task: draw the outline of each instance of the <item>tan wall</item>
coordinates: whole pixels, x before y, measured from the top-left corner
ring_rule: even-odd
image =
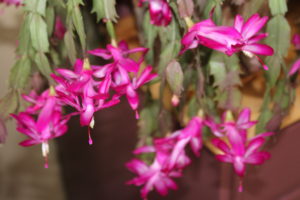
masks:
[[[26,137],[15,131],[15,123],[11,120],[8,124],[8,129],[9,135],[6,144],[0,148],[0,200],[61,200],[65,199],[60,177],[60,170],[55,157],[55,144],[51,144],[50,165],[49,169],[43,169],[43,159],[41,153],[40,146],[26,148],[18,146],[18,143]],[[9,70],[15,61],[15,53],[14,53],[17,43],[18,32],[22,19],[21,12],[21,8],[11,7],[7,8],[1,5],[0,10],[0,70],[0,96],[2,97],[7,90]]]

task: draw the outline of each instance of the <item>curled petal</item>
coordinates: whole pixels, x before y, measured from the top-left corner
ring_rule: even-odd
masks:
[[[108,60],[112,58],[112,57],[107,50],[103,49],[93,49],[95,50],[91,50],[87,52],[92,55],[98,56],[106,60]]]
[[[212,144],[221,150],[226,154],[230,154],[231,152],[229,146],[222,140],[218,138],[215,138],[211,140]]]
[[[251,16],[244,25],[242,30],[242,34],[245,39],[249,39],[250,38],[254,35],[265,25],[268,20],[268,18],[267,16],[260,18],[261,17],[257,14],[255,14]]]
[[[274,50],[270,46],[263,44],[259,44],[255,43],[253,44],[248,44],[242,47],[242,50],[247,52],[251,52],[252,54],[256,54],[261,55],[270,56],[274,54]]]
[[[234,27],[237,31],[242,32],[243,24],[244,24],[244,20],[242,16],[240,15],[236,15],[234,23]]]
[[[88,104],[86,107],[86,110],[85,108],[84,112],[81,113],[80,118],[80,124],[83,126],[88,126],[90,123],[94,114],[95,110],[94,111],[94,106],[92,104]]]
[[[43,141],[31,140],[33,139],[29,139],[24,141],[23,141],[18,144],[21,146],[22,146],[26,147],[35,145],[40,143]]]
[[[292,66],[289,72],[289,74],[290,76],[294,74],[299,71],[300,67],[300,59],[298,59]]]
[[[240,176],[243,177],[245,173],[245,166],[244,162],[241,157],[235,157],[234,160],[233,164],[234,166],[235,171],[239,177]]]
[[[245,162],[251,164],[259,165],[264,163],[266,160],[270,159],[271,155],[267,152],[256,152],[252,154],[246,158],[245,157]]]
[[[148,167],[143,161],[136,159],[134,159],[126,163],[126,167],[131,171],[135,173],[140,175],[141,174],[146,173],[144,172],[148,171]]]

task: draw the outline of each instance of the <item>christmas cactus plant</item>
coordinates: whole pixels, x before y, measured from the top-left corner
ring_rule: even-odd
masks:
[[[48,166],[49,140],[67,133],[69,119],[74,116],[80,116],[80,125],[87,127],[86,132],[89,137],[89,145],[93,144],[92,130],[97,124],[94,119],[94,113],[118,105],[123,95],[132,109],[139,127],[137,135],[139,140],[132,159],[124,164],[135,176],[126,183],[141,187],[141,198],[147,200],[148,193],[154,190],[165,196],[169,190],[179,190],[175,180],[181,177],[185,168],[201,155],[201,149],[206,148],[213,152],[218,161],[232,164],[233,169],[240,179],[239,191],[242,191],[243,176],[247,175],[246,165],[261,165],[272,156],[262,148],[280,127],[279,114],[283,119],[293,102],[295,77],[300,67],[300,60],[295,61],[290,70],[285,61],[289,46],[293,44],[299,50],[300,43],[299,34],[294,36],[291,43],[291,33],[289,24],[284,16],[287,11],[286,0],[268,0],[268,5],[259,1],[187,0],[133,0],[134,11],[140,46],[132,46],[129,41],[120,41],[115,29],[122,18],[118,16],[117,9],[118,5],[115,0],[95,0],[91,1],[77,0],[1,0],[7,6],[15,5],[24,12],[23,21],[19,36],[15,65],[12,67],[9,78],[9,92],[0,100],[1,118],[6,119],[13,117],[17,124],[17,130],[29,138],[19,144],[23,146],[41,145],[46,169]],[[245,95],[245,85],[248,78],[254,79],[262,74],[264,80],[261,86],[263,100],[258,118],[251,117],[251,109],[241,104],[242,99]],[[189,150],[196,156],[192,157]]]

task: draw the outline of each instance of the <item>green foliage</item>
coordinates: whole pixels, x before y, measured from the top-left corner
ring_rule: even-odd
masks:
[[[21,55],[26,54],[31,54],[29,53],[32,49],[31,42],[31,37],[29,28],[30,22],[31,24],[29,16],[27,15],[24,20],[20,30],[19,37],[19,45],[17,49],[17,54]]]
[[[5,119],[10,115],[8,114],[14,113],[18,108],[19,102],[18,104],[19,95],[20,95],[18,91],[16,90],[11,90],[1,99],[0,103],[0,107],[1,113],[0,111],[0,116]]]
[[[153,26],[150,22],[150,17],[149,12],[146,12],[144,16],[143,27],[144,36],[145,42],[145,47],[149,48],[149,50],[146,56],[147,63],[152,64],[153,66],[154,62],[154,45],[155,39],[156,39],[158,35],[158,31],[157,27]]]
[[[211,1],[207,1],[206,6],[204,12],[204,18],[206,19],[210,18],[210,15],[213,14],[213,21],[218,25],[221,25],[222,21],[222,7],[221,7],[223,0],[209,0]],[[213,10],[213,13],[212,12]]]
[[[286,73],[284,57],[287,55],[290,44],[290,36],[291,30],[289,24],[284,15],[287,11],[287,6],[285,0],[269,0],[269,5],[273,18],[268,22],[267,27],[267,31],[269,34],[265,41],[269,45],[274,48],[274,55],[266,58],[265,62],[269,66],[269,70],[265,72],[266,76],[267,83],[266,84],[267,88],[264,97],[264,101],[261,107],[261,115],[259,116],[258,123],[256,127],[256,133],[267,131],[266,128],[271,119],[277,117],[277,115],[282,115],[284,109],[286,111],[291,103],[291,88],[286,87],[288,82],[286,76],[280,77],[281,72]],[[272,92],[271,94],[271,89],[274,90],[274,96]],[[275,122],[270,123],[278,123],[275,118]]]
[[[178,25],[175,20],[172,20],[172,21],[169,26],[165,27],[159,27],[158,29],[158,33],[161,43],[161,50],[159,62],[158,67],[158,71],[160,74],[165,71],[164,70],[169,62],[175,58],[179,53],[181,47],[181,43],[180,42],[181,38],[179,29]]]
[[[97,20],[99,21],[102,19],[106,19],[110,21],[116,22],[118,17],[117,13],[116,12],[116,1],[114,0],[93,0],[93,6],[92,13],[96,13],[97,15]]]
[[[73,32],[72,30],[68,30],[65,34],[64,39],[64,41],[66,48],[67,53],[69,58],[72,64],[73,63],[74,63],[76,59],[77,55],[76,51],[76,47],[73,36]]]
[[[241,83],[239,75],[239,61],[236,55],[229,57],[221,53],[217,52],[213,52],[209,62],[210,75],[214,78],[213,86],[216,87],[216,92],[217,94],[216,99],[218,103],[218,107],[223,109],[230,110],[236,110],[239,108],[242,95],[241,94],[238,87]]]
[[[273,115],[273,112],[267,107],[262,110],[261,109],[261,113],[258,119],[258,122],[256,126],[256,132],[257,134],[268,131],[266,129],[267,122],[268,123],[270,121]]]
[[[151,133],[152,133],[157,130],[158,126],[158,122],[157,118],[159,111],[159,105],[156,103],[154,103],[144,108],[140,113],[140,118],[138,123],[139,127],[140,127],[139,132],[140,137],[147,137],[151,135]]]
[[[25,3],[25,10],[32,13],[35,13],[44,17],[45,17],[46,13],[46,6],[47,0],[26,0]]]
[[[261,112],[259,118],[258,117],[258,122],[256,126],[256,134],[261,133],[266,131],[266,126],[269,121],[272,117],[273,114],[270,108],[271,98],[271,96],[270,91],[271,93],[270,87],[267,86],[264,96],[262,105],[260,111]]]
[[[31,63],[30,59],[26,56],[23,56],[22,58],[17,61],[13,67],[10,72],[9,83],[10,87],[14,89],[25,88],[29,75],[30,77],[31,69]]]
[[[290,46],[290,27],[287,21],[284,16],[280,15],[277,15],[270,20],[267,25],[267,31],[269,35],[266,39],[266,43],[272,47],[274,48],[275,54],[281,58],[285,56],[287,54],[289,46]]]
[[[35,59],[34,59],[37,66],[42,75],[43,75],[47,78],[48,78],[49,82],[51,80],[50,75],[52,72],[52,70],[49,63],[48,59],[45,55],[45,54],[41,52],[37,52],[35,56]]]
[[[110,21],[109,20],[106,24],[106,27],[109,34],[112,39],[116,39],[116,37],[113,23]]]
[[[270,69],[265,72],[267,80],[267,83],[271,89],[272,88],[275,86],[280,74],[281,70],[282,63],[281,65],[282,59],[275,55],[273,56],[267,57],[265,61],[268,66],[271,66],[268,68]]]
[[[49,46],[47,30],[47,26],[45,22],[40,15],[34,13],[30,13],[29,16],[30,25],[29,23],[30,36],[33,48],[37,51],[44,52],[48,52],[49,50]]]
[[[177,95],[178,96],[180,96],[182,91],[183,91],[183,79],[184,75],[180,65],[176,60],[174,60],[170,62],[166,68],[166,75],[167,81],[173,93]]]
[[[55,11],[53,6],[48,6],[46,10],[46,17],[45,21],[46,19],[47,29],[48,36],[49,38],[52,34],[54,29],[55,23]]]
[[[271,13],[273,16],[278,15],[284,15],[287,11],[287,5],[286,0],[269,0],[269,5],[271,12]]]
[[[79,37],[82,49],[85,50],[86,48],[86,36],[84,28],[83,18],[81,12],[79,8],[80,5],[84,5],[83,4],[82,0],[68,0],[67,5],[67,22],[68,30],[73,30],[75,29]]]

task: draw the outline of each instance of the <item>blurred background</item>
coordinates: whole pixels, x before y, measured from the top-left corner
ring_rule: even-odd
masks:
[[[26,137],[15,131],[15,125],[12,120],[7,123],[9,135],[5,144],[0,149],[0,200],[119,200],[140,200],[138,187],[126,186],[125,182],[134,176],[123,165],[133,157],[131,153],[137,141],[136,134],[136,121],[132,112],[126,102],[122,101],[118,106],[98,112],[96,116],[96,126],[92,133],[94,145],[89,146],[87,140],[87,129],[79,127],[78,118],[73,118],[70,122],[68,134],[51,143],[49,169],[44,169],[42,156],[39,145],[33,147],[25,148],[16,145]],[[300,200],[300,150],[300,124],[298,123],[300,112],[299,97],[297,101],[279,134],[270,141],[266,149],[271,152],[272,158],[263,165],[258,167],[248,167],[248,174],[244,180],[245,190],[242,194],[237,192],[237,185],[238,181],[230,165],[220,163],[215,160],[213,154],[205,150],[199,159],[194,159],[193,164],[186,169],[184,177],[177,180],[180,190],[171,192],[167,197],[161,197],[151,193],[149,199],[157,200],[161,199],[172,200],[274,200]],[[0,97],[7,92],[8,85],[7,80],[10,68],[14,63],[19,28],[22,18],[21,9],[13,6],[9,7],[1,6],[0,11],[0,61],[1,65],[0,82]],[[129,1],[120,1],[119,9],[120,19],[117,28],[118,37],[127,41],[133,46],[138,46],[137,31]],[[243,99],[243,103],[254,110],[254,117],[258,115],[261,100],[259,96],[250,95],[249,88],[259,87],[260,79],[259,76],[246,87],[247,94]],[[293,28],[293,33],[300,32],[297,28],[300,23],[299,17],[300,2],[296,0],[289,0],[289,9],[288,18]],[[286,62],[290,62],[295,58],[292,48]]]

